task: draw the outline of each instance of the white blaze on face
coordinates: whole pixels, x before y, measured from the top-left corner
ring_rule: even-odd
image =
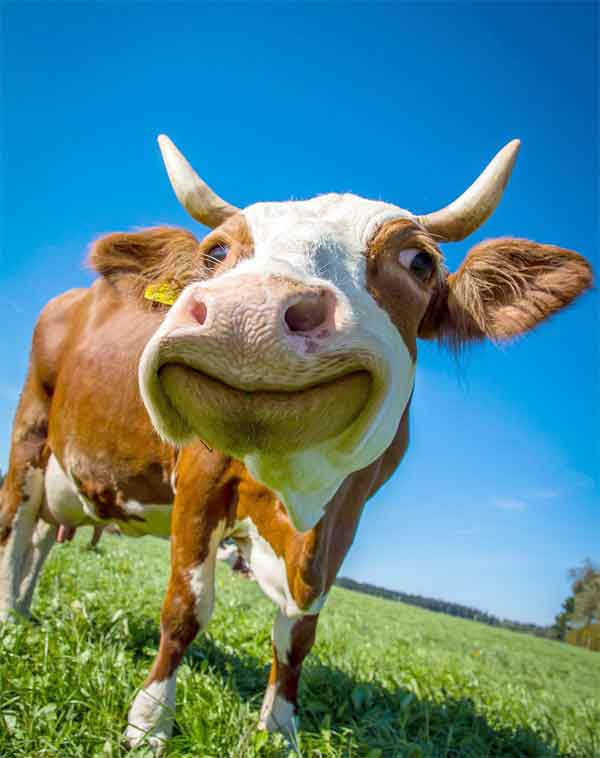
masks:
[[[325,507],[347,475],[368,465],[381,455],[391,443],[412,391],[415,367],[407,347],[388,315],[375,301],[367,291],[366,254],[368,243],[382,224],[395,218],[413,218],[411,213],[395,206],[347,195],[325,195],[308,201],[256,204],[243,211],[254,242],[254,255],[223,276],[229,277],[248,272],[282,275],[312,285],[325,281],[336,289],[340,301],[346,304],[351,320],[351,328],[345,328],[345,344],[335,343],[343,351],[368,353],[371,370],[375,380],[373,393],[366,409],[342,435],[302,452],[270,454],[255,453],[245,457],[244,462],[254,477],[277,492],[284,503],[296,528],[302,531],[312,528],[323,514]]]

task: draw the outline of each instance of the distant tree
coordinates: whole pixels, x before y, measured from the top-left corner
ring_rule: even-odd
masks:
[[[572,581],[572,590],[575,595],[582,591],[586,584],[600,574],[600,567],[589,558],[586,558],[581,565],[570,569],[568,573]]]
[[[572,617],[574,621],[587,626],[594,623],[600,623],[600,567],[588,558],[581,565],[570,570],[569,575],[572,581],[572,587],[574,598]]]
[[[559,640],[565,640],[569,628],[569,624],[572,620],[575,609],[575,599],[574,595],[571,595],[563,601],[562,607],[562,611],[556,615],[552,629],[554,637]]]
[[[588,625],[595,623],[600,623],[600,572],[595,576],[589,578],[575,597],[575,604],[574,619]]]

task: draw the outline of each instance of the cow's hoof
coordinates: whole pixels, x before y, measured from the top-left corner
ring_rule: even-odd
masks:
[[[146,746],[150,748],[155,755],[162,755],[173,728],[175,704],[175,677],[166,680],[153,682],[145,688],[139,691],[131,707],[128,718],[128,726],[124,736],[126,743],[132,748]]]
[[[10,609],[0,609],[0,623],[8,623],[19,624],[33,622],[34,619],[28,610],[25,610],[12,608]]]
[[[265,695],[261,711],[258,729],[270,732],[279,732],[293,745],[297,745],[297,724],[296,709],[294,704],[277,694],[273,686],[269,686]]]
[[[145,747],[149,749],[153,755],[159,757],[165,754],[168,739],[170,735],[157,733],[153,734],[148,734],[143,732],[133,725],[129,725],[124,735],[124,739],[126,744],[129,749],[133,749]]]

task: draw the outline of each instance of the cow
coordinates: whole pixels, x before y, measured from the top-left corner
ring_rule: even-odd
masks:
[[[217,552],[217,559],[228,565],[232,572],[242,578],[253,581],[254,579],[252,572],[246,561],[240,551],[239,547],[233,542],[227,542],[220,545]]]
[[[215,562],[221,542],[234,540],[258,583],[277,608],[272,635],[273,660],[257,727],[295,734],[298,684],[303,661],[313,645],[319,614],[355,534],[365,502],[393,475],[407,449],[418,340],[436,340],[454,349],[481,340],[504,341],[521,335],[569,304],[592,284],[591,265],[576,252],[509,236],[475,244],[455,273],[449,274],[439,245],[464,239],[482,225],[499,203],[520,148],[517,139],[502,148],[471,187],[445,208],[423,215],[351,194],[327,194],[303,201],[259,202],[241,210],[219,197],[199,176],[167,136],[158,140],[174,193],[193,217],[211,230],[200,242],[191,232],[169,226],[103,236],[92,245],[88,261],[99,276],[89,288],[70,290],[47,303],[35,327],[29,368],[15,418],[8,474],[2,490],[0,532],[0,618],[27,616],[40,569],[59,532],[85,525],[117,523],[123,535],[171,537],[171,570],[161,614],[159,651],[146,681],[132,702],[125,734],[130,747],[146,743],[160,753],[173,727],[177,668],[188,646],[208,623],[213,609]]]

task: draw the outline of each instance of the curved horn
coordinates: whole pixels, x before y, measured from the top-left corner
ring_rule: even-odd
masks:
[[[511,174],[520,146],[520,141],[516,138],[500,150],[477,179],[464,193],[445,208],[418,218],[421,224],[431,233],[443,241],[461,241],[482,225],[497,207]]]
[[[225,220],[240,210],[222,199],[200,178],[186,159],[169,138],[165,135],[159,135],[158,141],[165,166],[172,186],[178,199],[192,217],[201,223],[211,228],[217,227]]]

